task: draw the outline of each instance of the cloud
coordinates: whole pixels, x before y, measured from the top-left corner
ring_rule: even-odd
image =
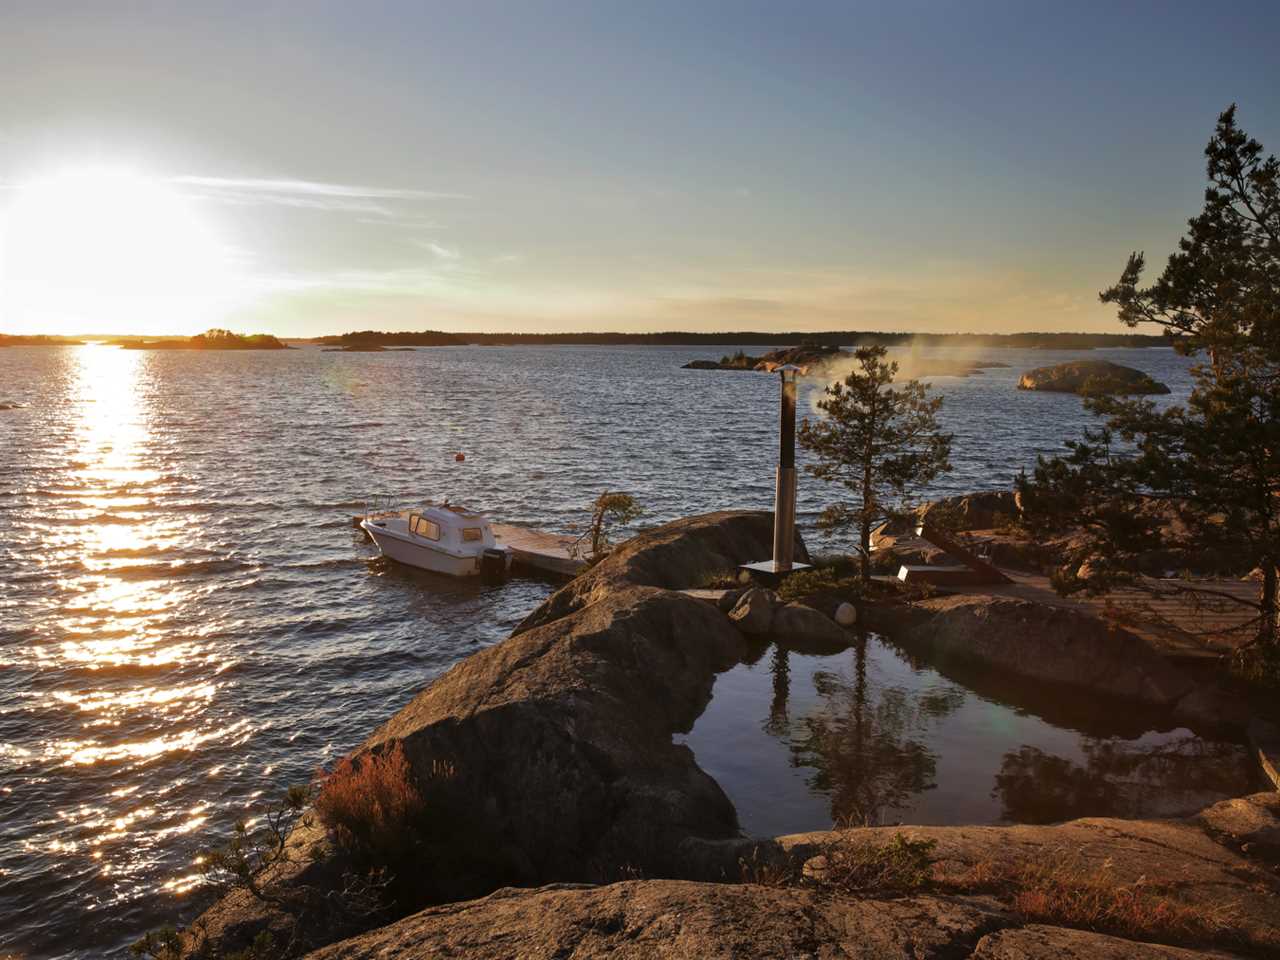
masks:
[[[461,255],[460,251],[456,248],[447,247],[433,241],[417,241],[417,244],[431,253],[438,259],[448,261],[456,261],[460,259]]]
[[[240,178],[182,175],[168,178],[167,183],[191,190],[193,198],[237,205],[270,205],[335,212],[375,215],[384,218],[394,218],[393,201],[459,200],[470,199],[464,194],[416,189],[378,187],[283,178]]]
[[[170,178],[170,182],[201,187],[237,191],[258,191],[274,194],[351,198],[421,199],[470,199],[463,194],[407,189],[337,184],[295,179],[231,178],[192,176],[178,176]]]

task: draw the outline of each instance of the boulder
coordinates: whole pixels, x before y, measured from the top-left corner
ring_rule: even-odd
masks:
[[[791,647],[839,650],[849,643],[849,635],[830,618],[812,607],[799,603],[792,602],[781,606],[774,611],[772,622],[771,636],[779,642]]]
[[[717,602],[717,607],[722,613],[729,614],[736,605],[739,599],[747,592],[749,588],[744,587],[742,588],[733,588],[724,591]]]
[[[557,592],[516,627],[516,633],[556,620],[627,585],[644,585],[676,590],[691,588],[705,581],[708,571],[728,571],[772,555],[773,513],[762,511],[726,511],[677,520],[641,534],[621,544],[604,559]],[[808,552],[797,532],[794,558],[799,562],[809,562]]]
[[[914,537],[918,520],[931,516],[952,531],[990,530],[999,523],[1018,518],[1021,512],[1014,491],[982,491],[948,497],[925,503],[910,513],[892,518],[874,529],[872,539],[873,547],[887,538]]]
[[[1023,374],[1018,384],[1018,389],[1050,392],[1123,394],[1170,394],[1168,386],[1155,380],[1145,373],[1136,369],[1102,360],[1088,359],[1072,361],[1034,369]]]
[[[422,692],[371,736],[362,749],[373,749],[394,740],[401,742],[413,766],[427,770],[438,760],[453,761],[463,786],[489,814],[490,829],[520,848],[529,874],[511,881],[597,879],[603,871],[623,865],[646,871],[670,870],[669,855],[684,836],[727,836],[737,831],[736,813],[717,783],[698,768],[687,748],[671,743],[672,734],[688,730],[708,702],[715,674],[737,663],[747,653],[746,641],[713,606],[678,593],[647,587],[625,587],[570,615],[529,630],[465,659]]]
[[[1135,635],[1081,611],[1033,601],[988,595],[955,595],[924,600],[903,611],[893,632],[894,639],[922,646],[944,666],[948,659],[975,661],[1039,680],[1087,688],[1094,692],[1150,704],[1171,705],[1194,689],[1192,681]]]
[[[856,608],[853,604],[846,602],[842,602],[837,607],[834,614],[834,619],[837,624],[842,627],[847,628],[854,626],[857,620],[857,612]]]
[[[944,498],[924,505],[918,513],[926,519],[932,515],[942,521],[949,529],[959,531],[992,529],[999,523],[1014,519],[1020,514],[1013,491],[985,491]]]
[[[1250,856],[1273,863],[1280,863],[1280,792],[1270,791],[1222,801],[1202,810],[1196,819],[1213,835]]]
[[[728,616],[735,626],[745,634],[756,637],[768,635],[774,623],[777,600],[772,591],[759,587],[746,590],[738,600]]]

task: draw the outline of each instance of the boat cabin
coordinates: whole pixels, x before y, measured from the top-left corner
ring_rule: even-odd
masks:
[[[438,548],[455,552],[472,552],[495,547],[496,543],[488,520],[482,515],[466,512],[461,508],[445,507],[429,507],[408,511],[404,515],[411,535]]]

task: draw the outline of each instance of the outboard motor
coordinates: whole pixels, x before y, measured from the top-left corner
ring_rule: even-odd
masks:
[[[480,560],[480,574],[483,581],[489,584],[497,584],[505,581],[508,567],[508,552],[501,549],[488,548],[483,551]]]

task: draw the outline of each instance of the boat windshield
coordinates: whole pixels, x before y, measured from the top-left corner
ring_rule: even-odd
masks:
[[[440,527],[436,522],[415,514],[410,517],[410,531],[416,535],[431,540],[440,540]]]
[[[462,538],[464,542],[477,542],[483,540],[483,533],[481,528],[468,527],[462,529]]]

